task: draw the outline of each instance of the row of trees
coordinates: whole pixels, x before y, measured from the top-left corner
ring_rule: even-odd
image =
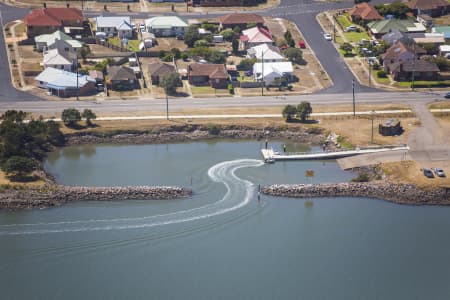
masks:
[[[92,120],[96,119],[96,115],[93,111],[89,109],[85,109],[80,114],[80,111],[74,108],[69,108],[62,111],[61,119],[66,126],[69,127],[76,127],[83,117],[86,121],[86,125],[89,127],[93,126]]]
[[[296,106],[292,105],[286,105],[283,109],[282,114],[286,121],[287,122],[293,121],[295,117],[302,121],[303,122],[305,122],[312,112],[312,107],[310,103],[311,102],[303,101],[301,103]]]
[[[41,118],[37,119],[32,119],[27,122],[24,121],[28,114],[21,111],[10,110],[5,112],[1,117],[0,132],[0,167],[11,180],[22,181],[29,179],[28,174],[38,168],[39,163],[53,146],[60,146],[64,144],[64,137],[59,128],[59,124],[53,121],[45,121]]]

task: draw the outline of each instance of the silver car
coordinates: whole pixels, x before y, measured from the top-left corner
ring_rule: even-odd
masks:
[[[437,176],[442,177],[446,177],[446,175],[442,168],[434,168],[434,171]]]

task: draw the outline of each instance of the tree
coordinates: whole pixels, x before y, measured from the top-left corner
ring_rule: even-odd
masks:
[[[378,11],[380,15],[384,16],[388,15],[392,15],[396,18],[404,19],[407,18],[407,14],[410,10],[408,6],[406,4],[399,1],[396,1],[390,4],[380,4],[375,6],[376,10]]]
[[[242,59],[238,65],[237,68],[240,70],[250,70],[256,62],[256,59],[252,58],[254,59]]]
[[[347,56],[353,51],[353,47],[350,43],[347,42],[343,43],[340,47],[340,49],[344,51],[345,52],[345,56]]]
[[[282,113],[283,117],[285,118],[286,122],[288,122],[292,120],[292,117],[296,115],[297,111],[296,107],[292,105],[286,105],[283,110]]]
[[[298,64],[303,63],[302,52],[300,49],[296,48],[289,48],[283,51],[283,52],[286,57],[287,58],[292,62]]]
[[[303,122],[307,119],[312,112],[312,108],[310,102],[304,101],[302,101],[297,107],[297,117]]]
[[[177,87],[182,85],[182,83],[179,77],[179,73],[170,73],[163,76],[160,82],[160,86],[164,88],[166,94],[171,95],[176,94],[176,89]]]
[[[22,111],[11,110],[7,110],[0,118],[1,120],[6,121],[10,121],[15,123],[19,123],[23,122],[23,121],[27,115],[27,113]]]
[[[239,50],[239,41],[235,38],[233,38],[232,43],[232,50],[233,54],[238,54]]]
[[[213,50],[209,53],[210,54],[205,57],[209,62],[217,64],[221,64],[225,63],[226,59],[225,55],[219,51],[215,50]]]
[[[295,41],[294,41],[291,33],[288,29],[284,34],[284,38],[286,42],[289,47],[295,47]]]
[[[61,118],[63,122],[66,126],[71,127],[75,126],[81,119],[81,115],[79,111],[77,109],[73,108],[67,108],[69,109],[64,109],[62,113]]]
[[[221,30],[220,35],[222,35],[224,39],[224,40],[229,41],[231,41],[235,36],[235,34],[232,29],[226,29],[222,31]]]
[[[87,46],[83,46],[80,50],[80,56],[82,57],[83,61],[86,61],[87,55],[90,54],[90,48]]]
[[[185,33],[184,37],[184,41],[187,46],[189,47],[193,47],[195,42],[200,39],[200,36],[198,32],[198,26],[194,25],[190,25]]]
[[[429,57],[424,59],[427,60],[427,61],[435,63],[437,65],[441,72],[449,71],[450,69],[450,60],[442,56],[437,56],[435,57]]]
[[[13,156],[8,158],[6,162],[3,164],[2,168],[8,177],[14,180],[20,181],[26,178],[26,176],[32,172],[37,169],[37,163],[32,159],[27,157],[17,156]]]
[[[208,41],[205,40],[205,39],[201,39],[196,41],[195,40],[194,47],[207,47],[208,45]]]
[[[171,54],[172,53],[174,58],[176,59],[180,59],[181,57],[181,51],[177,48],[172,48],[171,50]]]
[[[86,119],[86,123],[88,127],[92,126],[92,121],[90,120],[96,119],[96,115],[92,110],[88,109],[84,109],[84,110],[81,115],[82,118]]]

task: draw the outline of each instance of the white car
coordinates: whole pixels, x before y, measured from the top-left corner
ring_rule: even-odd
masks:
[[[353,31],[357,31],[358,29],[355,25],[351,25],[347,27],[346,28],[347,33],[348,32]]]
[[[332,38],[331,34],[327,33],[323,33],[325,34],[323,35],[325,39],[325,40],[330,41],[332,40]]]

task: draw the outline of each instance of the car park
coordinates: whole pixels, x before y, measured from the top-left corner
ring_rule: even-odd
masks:
[[[325,34],[323,35],[325,39],[325,40],[330,41],[332,40],[332,38],[331,34],[327,33],[323,33]]]
[[[437,176],[442,177],[446,177],[446,175],[443,169],[441,168],[437,167],[433,169],[435,170],[434,171]]]
[[[426,176],[428,178],[434,178],[434,175],[432,171],[430,170],[432,169],[424,168],[423,171],[424,176]]]

